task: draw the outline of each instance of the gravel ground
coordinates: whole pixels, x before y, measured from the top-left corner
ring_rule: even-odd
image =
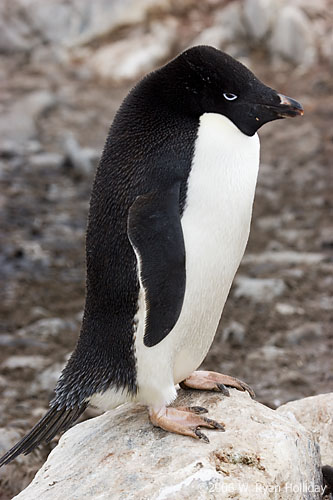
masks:
[[[0,129],[14,127],[18,141],[2,141],[0,149],[1,264],[0,405],[0,448],[6,449],[34,424],[46,409],[61,368],[75,345],[80,326],[85,291],[84,238],[89,198],[94,172],[112,118],[129,86],[114,87],[86,78],[84,74],[69,70],[59,73],[51,66],[40,71],[23,58],[6,59],[4,70],[10,78],[4,83],[1,106],[7,114],[0,123]],[[255,389],[258,400],[274,408],[288,401],[333,390],[332,360],[333,334],[332,324],[333,246],[332,213],[332,136],[331,121],[333,102],[329,99],[332,89],[329,67],[319,62],[311,72],[302,73],[291,66],[273,69],[260,52],[251,59],[252,68],[261,79],[281,92],[302,102],[306,111],[303,118],[267,124],[260,133],[262,149],[260,173],[255,202],[250,240],[231,292],[213,345],[203,366],[242,378]],[[9,498],[27,484],[54,444],[33,453],[29,459],[23,457],[0,474],[2,485],[1,500]],[[37,140],[24,141],[30,127],[35,127]],[[84,418],[96,414],[90,410]]]

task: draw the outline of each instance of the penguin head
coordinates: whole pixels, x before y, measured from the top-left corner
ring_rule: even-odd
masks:
[[[248,69],[242,64],[227,54],[209,46],[196,46],[185,51],[155,73],[159,81],[159,97],[166,102],[169,107],[173,107],[177,112],[198,117],[205,113],[217,113],[228,117],[245,135],[252,136],[265,123],[281,118],[292,117],[303,114],[302,106],[296,101],[279,93],[265,85]]]

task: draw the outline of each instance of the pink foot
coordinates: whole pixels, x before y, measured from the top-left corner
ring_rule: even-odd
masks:
[[[171,432],[192,437],[197,439],[201,439],[209,444],[209,440],[206,435],[201,432],[200,427],[205,427],[211,429],[216,429],[224,431],[224,426],[217,422],[206,417],[200,416],[200,414],[208,411],[201,407],[184,407],[176,408],[168,407],[164,407],[157,409],[149,408],[149,414],[151,422],[155,426]]]
[[[252,388],[244,382],[236,378],[226,375],[210,371],[195,371],[187,378],[179,384],[181,388],[185,389],[189,389],[208,390],[217,391],[221,392],[227,396],[229,396],[229,392],[226,386],[232,387],[237,389],[241,391],[247,391],[252,398],[254,398],[255,394]]]

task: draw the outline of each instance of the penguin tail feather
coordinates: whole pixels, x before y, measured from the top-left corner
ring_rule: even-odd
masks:
[[[42,419],[34,426],[30,432],[26,435],[0,459],[0,467],[9,463],[21,454],[27,455],[43,442],[49,443],[58,432],[67,430],[79,417],[83,413],[88,404],[84,404],[79,407],[69,408],[70,409],[51,407]]]

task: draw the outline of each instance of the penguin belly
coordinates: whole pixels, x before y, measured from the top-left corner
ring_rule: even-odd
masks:
[[[144,335],[145,311],[144,290],[140,291],[136,321],[135,344],[138,392],[136,400],[141,403],[156,407],[171,403],[176,397],[175,385],[187,377],[201,365],[212,343],[233,279],[244,253],[249,234],[252,209],[259,165],[259,139],[257,134],[251,137],[244,135],[228,118],[217,114],[207,113],[201,116],[191,171],[188,179],[186,203],[181,222],[184,237],[186,260],[186,286],[183,305],[177,322],[169,334],[159,343],[152,347],[145,346],[143,340]]]

